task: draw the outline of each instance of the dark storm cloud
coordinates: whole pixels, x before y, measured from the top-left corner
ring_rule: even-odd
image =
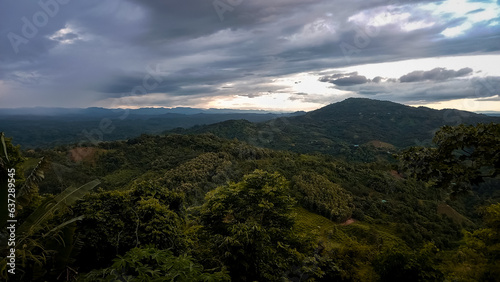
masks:
[[[267,90],[280,91],[279,86],[270,85],[271,79],[284,75],[371,63],[460,54],[498,52],[500,48],[498,42],[499,26],[488,23],[475,24],[465,35],[454,38],[445,38],[439,33],[466,20],[445,15],[438,19],[429,12],[414,9],[420,4],[439,1],[382,1],[342,0],[338,1],[304,0],[253,0],[233,1],[231,9],[218,13],[214,7],[215,1],[197,0],[190,1],[170,0],[97,0],[77,1],[43,0],[39,1],[4,1],[0,14],[0,85],[23,92],[24,96],[16,96],[12,93],[4,94],[6,105],[29,106],[56,104],[60,106],[87,106],[105,99],[132,96],[145,96],[151,93],[164,93],[168,99],[155,98],[150,101],[173,103],[187,97],[207,97],[221,95],[263,95]],[[411,14],[410,21],[433,21],[433,26],[405,32],[398,23],[391,23],[380,27],[376,34],[371,33],[367,23],[352,21],[351,17],[360,13],[372,15],[381,12],[393,17],[404,12]],[[342,74],[324,79],[339,87],[346,87],[384,85],[381,79],[374,78],[372,83],[364,76],[356,74]],[[439,82],[462,75],[443,70],[429,76],[427,80]],[[149,67],[158,65],[162,72],[160,80],[150,79]],[[340,46],[352,46],[346,50]],[[25,104],[19,102],[25,96]],[[227,83],[233,83],[229,89]]]
[[[364,76],[360,75],[359,76],[357,72],[353,72],[353,73],[346,74],[344,75],[340,74],[336,74],[329,76],[321,77],[318,81],[324,82],[328,82],[334,84],[338,86],[350,86],[359,84],[363,84],[369,82],[369,80]]]
[[[3,3],[0,12],[0,33],[1,37],[0,44],[0,61],[20,61],[37,58],[56,46],[58,44],[48,37],[57,31],[65,27],[69,22],[76,21],[87,11],[98,5],[101,1],[95,0],[83,1],[69,1],[44,0],[40,1],[8,1]],[[85,17],[84,22],[89,25],[97,24],[90,19]]]
[[[398,79],[402,82],[414,82],[430,80],[435,81],[441,81],[453,78],[465,76],[470,74],[474,71],[470,68],[463,68],[457,71],[453,70],[448,70],[444,68],[436,68],[429,71],[414,71],[408,74],[402,76]]]
[[[495,95],[495,96],[488,98],[481,98],[477,100],[481,101],[500,101],[500,95]]]
[[[491,101],[497,100],[493,97],[500,94],[500,77],[490,77],[485,78],[453,79],[434,82],[424,82],[402,83],[395,80],[378,83],[364,84],[342,87],[338,88],[344,90],[351,91],[360,95],[376,99],[386,100],[390,98],[394,101],[399,102],[438,102],[456,99],[472,98],[480,100]]]
[[[332,83],[339,86],[347,86],[361,84],[367,83],[368,81],[365,76],[361,76],[357,75],[355,76],[353,76],[342,78],[337,79],[330,82]]]

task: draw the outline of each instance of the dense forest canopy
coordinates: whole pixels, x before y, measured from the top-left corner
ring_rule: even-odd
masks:
[[[1,196],[6,200],[9,187],[9,169],[15,168],[17,233],[16,242],[16,276],[8,274],[7,228],[2,227],[2,259],[0,266],[2,279],[27,281],[339,281],[494,281],[500,274],[499,246],[500,242],[500,181],[498,175],[500,167],[500,125],[496,123],[471,125],[445,126],[435,133],[432,145],[411,148],[401,151],[396,147],[377,148],[370,163],[360,155],[307,154],[285,150],[280,151],[251,145],[236,138],[224,139],[211,133],[189,134],[144,135],[123,141],[101,142],[78,147],[64,145],[49,149],[23,150],[11,138],[2,136],[0,152]],[[7,210],[7,201],[2,201],[2,209]]]

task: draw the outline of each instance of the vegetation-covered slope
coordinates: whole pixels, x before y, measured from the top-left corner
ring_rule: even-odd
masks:
[[[101,141],[124,140],[136,137],[143,133],[158,134],[166,130],[181,127],[188,128],[197,125],[205,125],[233,119],[244,119],[254,122],[263,122],[282,115],[277,114],[241,113],[198,113],[194,114],[164,113],[159,114],[151,109],[151,114],[148,109],[130,110],[90,109],[81,109],[75,113],[58,112],[55,116],[38,114],[11,115],[0,115],[0,121],[1,129],[9,136],[15,138],[16,142],[26,148],[50,148],[58,145],[84,143],[96,143]]]
[[[59,187],[78,186],[98,177],[102,182],[97,189],[67,210],[62,209],[37,228],[19,235],[26,242],[18,259],[23,279],[34,281],[52,280],[64,273],[67,277],[88,280],[132,278],[147,279],[166,277],[179,273],[182,281],[203,281],[207,279],[243,281],[274,281],[283,279],[365,281],[409,279],[416,281],[434,281],[449,277],[492,277],[494,270],[493,250],[489,246],[477,254],[473,261],[461,259],[456,248],[468,252],[478,241],[493,246],[495,238],[484,235],[495,231],[494,218],[486,222],[485,229],[477,229],[482,223],[480,215],[470,212],[485,204],[484,194],[490,203],[499,201],[490,193],[476,194],[476,201],[450,201],[446,192],[412,178],[406,178],[396,172],[391,165],[380,163],[355,165],[323,155],[307,155],[259,148],[234,140],[224,140],[211,134],[189,136],[183,135],[151,136],[146,135],[127,141],[105,142],[91,149],[79,150],[70,147],[24,152],[28,160],[23,166],[27,172],[40,156],[46,156],[45,180],[39,183],[40,194],[33,190],[33,201],[17,214],[21,222],[45,200],[53,199],[47,192],[59,194]],[[456,264],[472,264],[479,273],[457,269]],[[462,242],[463,230],[469,230],[466,240]],[[56,229],[58,236],[43,236]],[[496,207],[492,206],[487,214],[494,214]],[[442,207],[448,204],[448,213],[443,213]],[[9,145],[9,151],[17,151]]]
[[[203,133],[210,132],[225,138],[237,138],[250,144],[274,149],[287,150],[303,153],[317,152],[335,155],[341,155],[360,160],[374,161],[374,152],[380,151],[385,152],[393,146],[400,148],[419,145],[429,145],[434,134],[441,126],[447,125],[470,124],[496,122],[500,121],[499,117],[493,117],[457,110],[435,110],[423,107],[416,108],[391,102],[357,98],[350,98],[345,100],[299,116],[279,118],[260,123],[252,123],[241,120],[226,122],[188,129],[177,129],[172,132],[179,133]]]

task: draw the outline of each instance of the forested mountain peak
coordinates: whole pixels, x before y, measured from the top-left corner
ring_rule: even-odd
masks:
[[[353,114],[375,112],[401,111],[415,109],[412,107],[388,101],[375,100],[366,98],[349,98],[342,101],[328,105],[314,111],[309,112],[308,115],[316,117],[321,117],[321,116],[335,113],[339,115]]]
[[[387,101],[382,101],[363,98],[350,98],[343,101],[329,105],[303,115],[288,117],[282,117],[259,123],[252,123],[240,121],[231,121],[204,126],[200,126],[185,130],[177,130],[176,133],[205,133],[209,132],[225,138],[236,138],[254,145],[283,150],[289,150],[302,153],[318,152],[351,157],[355,154],[362,155],[361,159],[369,161],[373,160],[373,154],[365,152],[360,152],[360,148],[374,147],[369,145],[382,142],[400,148],[424,144],[430,144],[433,135],[439,128],[445,125],[472,124],[482,123],[499,122],[500,118],[451,109],[437,110],[424,107],[413,107]]]
[[[388,116],[403,116],[407,115],[420,118],[423,117],[430,117],[434,118],[441,117],[445,120],[456,120],[457,117],[462,118],[488,118],[487,116],[470,112],[451,109],[437,110],[421,106],[419,107],[413,107],[389,101],[376,100],[365,98],[349,98],[340,102],[334,103],[310,112],[306,114],[306,117],[317,119],[330,118],[334,118],[336,119],[358,117],[362,115],[375,116],[381,117]],[[445,112],[448,116],[443,116]]]

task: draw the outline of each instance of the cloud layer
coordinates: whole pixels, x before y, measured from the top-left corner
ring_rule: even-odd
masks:
[[[381,75],[369,77],[362,72],[336,73],[316,77],[341,92],[319,92],[314,87],[295,92],[293,80],[289,84],[286,78],[305,73],[318,74],[324,71],[352,66],[413,59],[451,56],[499,54],[500,9],[496,1],[484,2],[448,1],[346,1],[296,0],[188,1],[91,0],[85,1],[42,0],[38,1],[6,1],[0,13],[0,107],[38,106],[112,106],[128,104],[132,106],[209,106],[216,102],[238,100],[234,107],[251,107],[257,97],[292,97],[295,106],[312,101],[319,106],[344,95],[378,96],[402,102],[413,101],[416,95],[425,101],[447,100],[456,97],[478,97],[470,92],[448,88],[479,83],[479,69],[467,67],[455,70],[443,67],[426,70],[413,69],[394,81]],[[415,94],[401,95],[387,88],[390,83],[406,90]],[[492,96],[498,94],[497,77],[491,76]],[[255,103],[253,107],[266,107]],[[418,87],[408,88],[418,82]],[[424,88],[429,90],[421,96]]]
[[[442,81],[447,80],[453,78],[465,76],[472,73],[473,71],[472,69],[467,67],[468,68],[463,68],[457,71],[453,70],[448,70],[444,68],[436,68],[429,71],[414,71],[399,78],[399,82],[408,82],[431,81]]]

